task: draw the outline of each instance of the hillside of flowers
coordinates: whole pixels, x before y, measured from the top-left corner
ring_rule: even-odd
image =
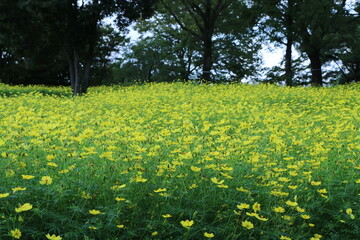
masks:
[[[175,83],[125,87],[105,87],[91,88],[89,94],[75,98],[64,88],[11,87],[0,84],[0,239],[51,239],[55,240],[98,239],[217,239],[221,240],[252,239],[314,240],[357,239],[360,233],[360,85],[319,88],[291,88],[269,85],[196,85]]]

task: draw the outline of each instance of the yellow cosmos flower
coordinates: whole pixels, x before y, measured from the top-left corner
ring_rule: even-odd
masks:
[[[160,188],[156,190],[153,191],[156,193],[168,191],[167,190],[166,188]]]
[[[192,220],[184,220],[186,221],[182,221],[180,222],[182,226],[188,229],[194,224],[194,221]]]
[[[32,179],[36,176],[28,175],[22,175],[22,178],[27,180]]]
[[[117,197],[114,199],[119,202],[120,201],[125,201],[126,199],[125,198]]]
[[[47,155],[46,157],[47,161],[51,161],[57,157],[53,155]]]
[[[322,185],[321,184],[321,182],[311,181],[311,185],[314,186]]]
[[[243,192],[245,192],[246,193],[250,191],[245,189],[246,188],[240,187],[235,189],[238,191]]]
[[[97,230],[97,227],[93,226],[89,226],[88,228],[92,230]]]
[[[306,219],[310,219],[312,217],[309,215],[301,215],[302,218],[306,220]]]
[[[327,190],[324,188],[325,189],[320,189],[316,191],[320,193],[323,194],[327,193]]]
[[[254,226],[250,221],[243,221],[242,224],[243,227],[248,229],[249,230],[255,227]]]
[[[257,202],[255,203],[254,203],[252,207],[254,211],[255,212],[256,212],[260,211],[260,207],[261,205]]]
[[[305,212],[305,209],[301,208],[298,206],[297,205],[296,210],[301,213]]]
[[[4,198],[9,196],[9,193],[0,193],[0,198]]]
[[[211,181],[216,184],[223,184],[224,182],[224,180],[220,180],[215,177],[214,177],[210,179],[212,180]]]
[[[93,215],[106,214],[104,213],[103,213],[98,210],[92,209],[94,210],[89,210],[89,213]]]
[[[285,202],[288,206],[290,206],[294,207],[298,206],[298,203],[297,202],[293,202],[289,200]]]
[[[58,166],[57,164],[53,162],[50,162],[46,164],[49,166],[55,167],[59,167]]]
[[[126,184],[121,184],[123,185],[117,185],[110,187],[110,189],[116,191],[122,189],[126,187]]]
[[[291,238],[287,237],[282,235],[280,238],[282,240],[291,240]]]
[[[201,168],[193,166],[190,167],[192,171],[196,172],[200,172],[201,170]]]
[[[158,233],[157,231],[154,232],[150,235],[153,237],[159,234]]]
[[[32,205],[29,203],[25,203],[25,204],[19,207],[20,208],[15,208],[15,210],[17,213],[30,210],[31,208],[32,210]]]
[[[52,184],[52,180],[53,181],[51,177],[49,176],[44,176],[40,179],[42,180],[38,182],[43,185],[48,185]]]
[[[353,209],[349,208],[347,210],[346,208],[346,212],[348,215],[352,214],[352,210]]]
[[[16,229],[10,231],[10,235],[14,238],[16,239],[20,239],[20,238],[22,234],[20,230],[16,228]]]
[[[117,225],[117,227],[121,229],[124,228],[124,225]]]
[[[314,237],[311,237],[310,240],[320,240],[322,237],[322,235],[318,234],[314,234]]]
[[[169,214],[166,214],[161,216],[164,218],[171,218],[173,216]]]
[[[12,189],[14,193],[18,191],[22,191],[26,190],[26,188],[18,187],[14,188],[12,188]]]
[[[189,188],[189,189],[193,189],[198,187],[198,185],[196,184],[192,184]]]
[[[53,234],[54,235],[47,234],[46,237],[47,239],[54,240],[60,240],[63,238],[61,236],[57,236]]]
[[[250,205],[245,203],[240,203],[242,204],[237,205],[237,208],[241,210],[245,209],[249,209],[250,207]]]
[[[146,179],[141,176],[136,176],[135,178],[135,182],[139,183],[140,182],[144,183],[145,182],[148,180]]]
[[[209,238],[213,238],[215,235],[213,233],[209,233],[205,232],[204,235],[204,237]]]
[[[274,211],[280,213],[284,213],[285,211],[286,210],[282,207],[277,207],[273,208]]]

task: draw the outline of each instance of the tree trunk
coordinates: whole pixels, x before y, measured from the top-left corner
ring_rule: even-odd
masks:
[[[81,87],[81,94],[86,94],[89,86],[90,78],[90,74],[92,62],[90,59],[88,59],[85,64],[84,68],[84,72]]]
[[[209,82],[211,81],[211,77],[212,59],[212,41],[211,36],[210,38],[204,39],[204,44],[203,59],[202,78],[202,80],[205,80],[205,82]]]
[[[318,50],[314,50],[313,52],[309,54],[310,64],[311,68],[312,80],[311,82],[313,86],[323,86],[322,69],[321,70],[322,65],[320,55],[320,51]]]
[[[292,40],[288,37],[287,41],[285,59],[285,80],[286,86],[293,86],[293,79],[292,62],[292,44],[293,44]]]
[[[286,36],[287,40],[286,44],[285,65],[285,80],[286,86],[293,86],[293,80],[292,59],[292,50],[293,40],[292,29],[293,21],[292,14],[293,2],[292,0],[288,0],[287,4],[288,4],[287,8],[286,19]]]
[[[74,62],[73,60],[74,67],[74,85],[73,92],[75,96],[80,94],[80,85],[79,68],[79,57],[77,52],[75,48],[74,51]]]
[[[69,74],[71,87],[74,93],[75,85],[75,75],[74,62],[73,57],[69,56],[68,60],[69,66]]]

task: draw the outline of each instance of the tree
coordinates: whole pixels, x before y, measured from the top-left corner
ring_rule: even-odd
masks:
[[[316,1],[308,0],[299,0],[294,3],[294,15],[295,37],[299,45],[300,50],[306,53],[310,61],[311,75],[311,83],[315,86],[323,86],[323,76],[322,65],[326,62],[330,60],[327,56],[327,54],[330,50],[338,47],[340,36],[343,32],[344,16],[346,0],[339,1],[333,0],[320,0]]]
[[[214,60],[214,44],[217,37],[221,37],[223,30],[230,30],[227,25],[238,28],[239,31],[243,29],[244,23],[250,22],[244,17],[250,10],[250,6],[244,1],[214,0],[180,0],[176,6],[174,2],[165,0],[160,1],[166,13],[170,14],[181,28],[189,33],[199,41],[201,42],[202,48],[202,79],[206,81],[211,81],[211,72],[213,68]],[[252,27],[247,24],[246,28]]]
[[[288,86],[294,86],[293,76],[294,77],[293,65],[292,48],[294,44],[294,2],[297,0],[256,0],[258,7],[263,15],[263,20],[260,26],[262,31],[270,41],[280,45],[285,46],[285,54],[284,58],[285,64],[285,84]]]
[[[2,56],[1,57],[1,66],[0,77],[3,82],[14,84],[42,84],[57,85],[65,83],[64,76],[67,69],[60,46],[53,36],[47,32],[39,22],[35,21],[31,15],[21,9],[21,1],[17,0],[11,1],[0,0],[0,12],[2,13],[0,19],[0,43]]]
[[[345,24],[343,24],[344,31],[340,36],[340,42],[339,47],[335,49],[329,54],[331,58],[339,64],[340,70],[339,83],[343,84],[353,82],[360,82],[360,3],[355,4],[357,5],[352,5],[349,12],[345,15],[346,19]]]
[[[88,87],[91,74],[91,70],[94,63],[96,52],[102,37],[101,32],[102,21],[106,18],[115,15],[118,28],[123,31],[134,21],[140,18],[145,18],[151,16],[156,0],[117,0],[113,1],[107,0],[90,0],[86,1],[70,0],[50,0],[46,1],[38,0],[16,0],[16,4],[11,0],[2,0],[2,5],[8,8],[13,7],[20,14],[16,16],[28,16],[29,20],[26,25],[26,28],[32,27],[38,29],[40,36],[46,39],[53,39],[61,47],[57,49],[62,51],[66,57],[68,65],[69,77],[73,91],[75,95],[86,93]],[[14,15],[12,20],[17,20]],[[19,31],[20,35],[25,32]],[[16,31],[18,29],[12,28]]]

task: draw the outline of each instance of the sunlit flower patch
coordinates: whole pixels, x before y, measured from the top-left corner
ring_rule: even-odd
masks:
[[[290,88],[268,85],[253,86],[236,84],[218,85],[153,84],[144,86],[91,88],[88,96],[72,97],[61,88],[54,90],[65,94],[45,95],[33,90],[7,97],[0,97],[0,236],[17,239],[260,239],[356,239],[360,234],[359,230],[360,158],[360,86],[355,85],[327,88]]]

